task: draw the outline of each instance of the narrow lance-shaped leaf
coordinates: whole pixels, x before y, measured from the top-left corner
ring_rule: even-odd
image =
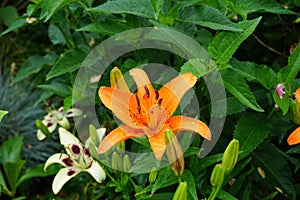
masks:
[[[233,95],[242,103],[247,106],[259,112],[263,112],[264,110],[258,105],[254,96],[250,90],[248,85],[244,78],[239,74],[231,69],[226,69],[221,71],[221,73],[224,85],[227,90]]]
[[[269,67],[265,65],[260,65],[250,62],[243,62],[235,60],[235,61],[230,62],[230,64],[232,67],[232,69],[238,72],[250,81],[255,81],[261,84],[261,85],[267,89],[271,89],[275,86],[276,82],[276,73]]]
[[[91,9],[90,11],[96,13],[113,13],[118,14],[122,13],[131,14],[148,18],[154,18],[154,12],[152,8],[151,4],[149,0],[119,0],[117,1],[107,1],[107,2],[96,7]]]
[[[218,30],[239,31],[243,31],[243,29],[239,27],[239,26],[232,22],[223,15],[220,11],[213,7],[209,6],[202,6],[194,9],[190,7],[186,7],[184,10],[184,14],[183,15],[179,20],[186,22],[195,24],[199,25],[213,29]]]
[[[244,30],[241,32],[221,32],[216,35],[213,40],[210,44],[208,48],[209,54],[215,59],[216,59],[217,64],[224,64],[228,62],[231,58],[234,53],[238,48],[243,41],[251,34],[252,34],[261,19],[261,17],[252,20],[239,22],[237,25]]]
[[[298,45],[289,58],[288,63],[288,65],[280,70],[278,74],[278,78],[279,82],[283,83],[287,86],[293,83],[297,75],[300,70],[300,45]]]

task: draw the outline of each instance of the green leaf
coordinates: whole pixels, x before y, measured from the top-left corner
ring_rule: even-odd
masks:
[[[107,20],[106,19],[105,23],[95,23],[89,24],[76,30],[77,31],[84,31],[97,33],[105,35],[112,36],[121,32],[134,28],[128,24],[115,21]],[[111,24],[112,22],[114,25],[113,27]]]
[[[8,112],[9,111],[0,110],[0,123],[3,118]]]
[[[221,71],[222,79],[223,79],[223,83],[226,89],[233,95],[242,103],[250,108],[259,112],[263,112],[264,110],[258,105],[254,96],[250,90],[248,85],[244,78],[239,74],[231,69],[226,69]]]
[[[285,94],[282,98],[279,98],[278,93],[277,95],[276,90],[273,94],[273,98],[275,102],[279,107],[282,110],[283,114],[284,115],[288,113],[289,108],[290,104],[290,100],[289,96]]]
[[[3,8],[0,8],[0,20],[3,21],[6,26],[10,26],[15,20],[17,17],[18,19],[18,13],[15,7],[10,5]]]
[[[217,64],[224,64],[228,62],[241,43],[253,32],[260,21],[261,17],[255,19],[247,21],[246,20],[238,23],[237,25],[244,30],[241,32],[221,32],[216,35],[210,44],[208,48],[209,54],[215,59],[216,59]]]
[[[27,19],[22,18],[20,19],[18,19],[11,23],[11,24],[5,31],[1,33],[1,37],[2,36],[21,27],[23,27],[23,26],[28,24],[26,20]]]
[[[46,76],[46,80],[68,73],[72,72],[78,69],[85,58],[87,54],[83,51],[79,49],[73,49],[69,51],[60,56],[59,58],[54,65],[51,70]]]
[[[7,185],[6,184],[5,177],[3,175],[1,169],[0,171],[0,194],[3,193],[8,195],[11,196],[11,192],[9,190]]]
[[[48,34],[50,41],[54,44],[66,44],[66,40],[62,32],[61,31],[56,25],[50,24],[48,30]]]
[[[13,80],[12,83],[15,83],[24,79],[28,77],[33,74],[37,73],[42,69],[44,65],[49,65],[54,62],[57,58],[57,57],[54,53],[50,53],[43,56],[41,56],[37,54],[29,58],[28,60],[21,68],[18,72],[16,76]]]
[[[54,0],[56,1],[50,0],[43,0],[42,8],[40,16],[41,21],[42,20],[44,20],[44,22],[48,21],[52,16],[52,15],[65,6],[73,2],[80,1],[78,0]]]
[[[230,62],[230,64],[234,70],[238,72],[250,81],[256,81],[261,84],[261,85],[267,89],[273,89],[276,84],[276,73],[269,67],[265,65],[259,65],[254,63],[248,62],[243,62],[235,60],[235,61]]]
[[[243,153],[239,156],[239,160],[243,158],[256,149],[259,144],[264,141],[264,139],[268,136],[270,128],[271,128],[271,124],[267,123],[265,120],[264,116],[260,116],[252,114],[248,113],[250,114],[244,115],[239,119],[239,120],[235,128],[234,133],[234,138],[240,141],[240,149]]]
[[[199,7],[193,8],[188,7],[184,9],[184,11],[183,15],[179,20],[186,22],[195,24],[210,28],[216,30],[240,31],[243,31],[243,29],[229,20],[217,9],[213,7],[209,6],[203,6]]]
[[[278,74],[278,79],[280,83],[285,83],[286,87],[287,86],[291,85],[294,81],[297,75],[300,70],[300,45],[298,45],[291,55],[288,60],[288,65],[280,70]]]
[[[190,72],[199,78],[211,72],[216,69],[216,67],[213,62],[212,60],[206,61],[205,61],[202,59],[194,58],[196,59],[190,59],[181,67],[180,72],[181,73]]]
[[[120,14],[122,13],[131,14],[144,17],[147,18],[154,18],[154,13],[151,4],[149,0],[119,0],[117,1],[107,1],[107,2],[96,7],[91,9],[90,11],[96,13],[109,13]]]
[[[150,197],[150,200],[161,200],[172,199],[172,198],[174,195],[175,194],[170,192],[168,193],[161,193],[155,194]]]
[[[200,163],[198,167],[197,168],[197,172],[201,171],[202,170],[207,168],[208,167],[221,161],[223,156],[223,153],[219,154],[217,154],[210,156],[209,156],[202,158]]]
[[[246,106],[239,102],[236,98],[231,96],[232,97],[228,97],[225,99],[219,100],[214,102],[215,110],[215,111],[213,114],[214,117],[222,117],[226,115],[231,115],[242,112],[246,110]],[[227,104],[227,106],[226,113],[224,113],[223,105],[226,104]]]
[[[9,139],[2,143],[0,151],[0,154],[2,159],[2,163],[10,162],[11,163],[17,162],[19,159],[20,154],[23,146],[23,138],[22,136],[19,136]]]
[[[45,177],[56,174],[61,167],[58,165],[52,165],[47,168],[47,171],[44,171],[44,164],[39,164],[33,167],[27,168],[19,179],[17,185],[18,186],[23,182],[29,179],[36,177]]]
[[[15,194],[17,188],[17,184],[20,173],[23,166],[26,162],[25,160],[18,160],[15,162],[5,162],[3,165],[4,170],[12,193]]]
[[[151,5],[154,11],[155,18],[157,21],[160,12],[161,12],[163,4],[164,4],[164,0],[150,0]]]
[[[245,19],[246,19],[248,14],[256,12],[268,12],[276,14],[296,14],[296,13],[285,8],[281,5],[276,2],[277,1],[265,0],[250,0],[252,1],[244,0],[234,0],[236,1],[232,1],[231,5],[233,10],[239,14]]]
[[[178,179],[175,175],[174,177],[172,170],[168,167],[166,167],[158,171],[158,175],[156,180],[153,185],[151,191],[151,195],[153,195],[157,190],[174,184],[178,182]]]
[[[292,178],[292,174],[290,170],[288,170],[289,166],[286,159],[282,156],[277,147],[273,144],[266,142],[260,146],[260,147],[259,151],[255,152],[253,158],[253,164],[257,167],[261,167],[264,172],[266,177],[266,181],[274,187],[277,187],[283,190],[283,195],[288,199],[295,200],[296,196],[294,186],[292,182],[291,183]]]
[[[217,197],[223,200],[239,200],[233,196],[229,193],[221,189],[220,189],[217,195]]]
[[[46,91],[48,91],[63,97],[67,97],[71,95],[72,93],[72,88],[68,85],[63,83],[57,82],[52,82],[51,84],[47,84],[39,85],[38,87]]]
[[[187,200],[188,199],[198,200],[197,195],[195,182],[193,174],[187,169],[185,169],[184,173],[182,179],[183,177],[183,180],[187,182],[187,186],[188,196]]]

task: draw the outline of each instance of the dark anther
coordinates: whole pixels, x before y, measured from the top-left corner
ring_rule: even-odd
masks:
[[[71,148],[74,154],[79,154],[80,153],[80,149],[79,146],[78,146],[74,144],[73,144]]]
[[[73,175],[75,172],[74,170],[69,170],[67,174],[69,176]]]
[[[65,165],[69,167],[72,166],[73,161],[72,160],[68,158],[64,158],[63,160],[62,158],[62,161]]]

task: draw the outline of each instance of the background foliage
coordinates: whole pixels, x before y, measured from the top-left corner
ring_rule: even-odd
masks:
[[[3,1],[0,6],[0,46],[0,83],[1,109],[9,112],[3,119],[0,125],[0,143],[14,136],[23,136],[24,146],[21,155],[27,162],[22,169],[44,162],[47,157],[60,148],[56,138],[52,141],[39,142],[35,139],[36,129],[34,125],[36,119],[41,119],[45,112],[41,109],[50,104],[55,107],[62,105],[68,109],[71,105],[71,91],[76,73],[87,54],[97,45],[110,36],[132,28],[147,27],[167,27],[183,33],[193,38],[207,50],[221,74],[227,94],[227,111],[226,122],[221,136],[213,151],[206,157],[200,160],[195,153],[186,156],[187,167],[182,178],[188,182],[188,199],[202,199],[209,196],[211,188],[209,180],[213,165],[221,161],[223,151],[232,138],[238,139],[240,143],[239,161],[234,169],[228,176],[218,196],[221,199],[298,199],[300,194],[299,161],[300,146],[291,147],[286,144],[286,137],[298,126],[289,119],[289,105],[295,91],[300,85],[298,73],[300,69],[300,47],[298,46],[300,35],[299,1],[295,0],[274,1],[270,0],[212,0],[175,1],[169,0],[120,0],[112,1],[90,0],[38,0],[24,1],[20,0],[15,2]],[[113,178],[97,186],[92,183],[88,176],[82,175],[72,180],[60,194],[60,198],[95,198],[120,199],[124,198],[153,199],[171,199],[175,190],[177,181],[168,167],[159,171],[156,182],[150,185],[147,181],[148,175],[123,174],[108,170]],[[119,66],[123,73],[140,64],[155,62],[168,65],[181,72],[192,71],[199,79],[196,89],[201,111],[201,120],[208,122],[210,117],[209,94],[201,77],[203,73],[199,69],[197,62],[191,60],[185,61],[181,58],[168,52],[141,50],[121,57],[110,67]],[[17,196],[42,199],[54,197],[51,192],[48,178],[32,180],[34,184],[45,183],[41,191],[30,190],[30,183],[25,181],[17,192]],[[99,121],[110,131],[114,128],[112,115],[98,101]],[[275,88],[278,83],[285,83],[285,96],[281,99],[275,94]],[[200,146],[200,138],[196,138],[192,145],[195,148]],[[127,148],[135,148],[136,144],[132,142]],[[136,186],[128,180],[135,180]],[[101,80],[107,84],[109,79]]]

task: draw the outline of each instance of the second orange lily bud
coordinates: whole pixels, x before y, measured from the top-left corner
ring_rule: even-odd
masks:
[[[165,134],[166,143],[167,147],[166,148],[166,152],[170,165],[176,176],[180,176],[183,174],[185,167],[184,157],[181,146],[172,130],[166,129]]]
[[[110,75],[110,79],[111,87],[123,90],[124,91],[129,92],[129,90],[127,84],[124,79],[123,75],[121,71],[118,67],[115,67],[111,70]]]

